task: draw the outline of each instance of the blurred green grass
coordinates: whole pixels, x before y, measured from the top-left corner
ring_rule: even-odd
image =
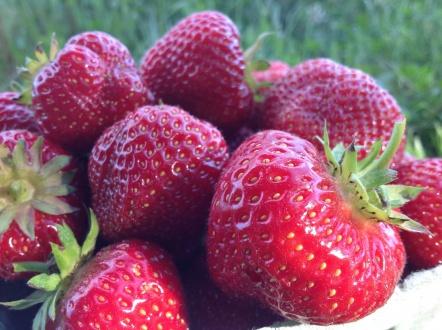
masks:
[[[36,43],[40,41],[47,42],[51,33],[55,31],[62,42],[75,33],[86,30],[101,30],[111,33],[123,41],[138,60],[149,46],[178,20],[194,11],[216,9],[225,13],[235,21],[241,31],[244,48],[249,46],[262,31],[276,31],[278,36],[268,40],[263,52],[267,57],[283,59],[293,65],[309,57],[325,56],[364,70],[372,75],[396,97],[409,119],[409,127],[422,138],[423,143],[431,150],[436,150],[431,141],[434,123],[442,120],[442,2],[438,0],[380,0],[346,1],[336,0],[318,1],[300,0],[296,1],[284,0],[241,0],[237,1],[211,0],[164,1],[108,0],[87,1],[83,0],[0,0],[0,87],[6,88],[10,79],[14,76],[14,68],[22,63],[26,54],[31,54]]]

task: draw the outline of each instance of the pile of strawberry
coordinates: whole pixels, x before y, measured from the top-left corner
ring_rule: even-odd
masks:
[[[323,325],[355,321],[377,310],[390,298],[408,260],[410,270],[433,267],[442,263],[442,159],[413,159],[404,154],[405,118],[394,98],[366,73],[326,59],[311,59],[290,68],[286,63],[253,59],[258,45],[243,53],[237,28],[230,19],[218,12],[199,12],[182,20],[147,51],[138,68],[128,49],[121,42],[104,32],[85,32],[72,37],[60,50],[54,38],[48,55],[38,46],[35,59],[27,59],[26,67],[21,69],[17,91],[0,93],[0,269],[2,305],[21,310],[40,303],[32,329],[211,329],[252,329],[284,319]],[[26,299],[5,302],[7,289],[22,279],[34,290]]]

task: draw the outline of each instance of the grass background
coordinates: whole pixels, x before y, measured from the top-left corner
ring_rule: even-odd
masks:
[[[409,119],[409,127],[420,136],[430,152],[436,150],[432,139],[434,123],[442,120],[442,2],[438,0],[375,0],[353,1],[332,0],[318,1],[300,0],[296,1],[286,0],[277,1],[269,0],[206,0],[169,1],[161,0],[98,0],[94,1],[76,0],[0,0],[0,87],[6,88],[15,71],[15,67],[23,63],[25,55],[30,54],[37,42],[47,42],[51,33],[55,30],[61,43],[75,33],[86,30],[102,30],[112,34],[124,42],[138,60],[149,46],[181,18],[195,11],[210,9],[220,10],[232,18],[241,30],[243,47],[251,45],[256,37],[263,31],[276,31],[279,36],[268,39],[263,52],[267,57],[283,59],[291,64],[295,64],[307,58],[320,56],[329,57],[348,65],[360,68],[371,74],[396,97]]]

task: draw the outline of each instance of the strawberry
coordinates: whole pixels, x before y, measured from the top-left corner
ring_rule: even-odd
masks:
[[[119,41],[113,37],[103,32],[85,32],[71,38],[58,53],[55,39],[53,39],[49,56],[45,54],[41,48],[37,48],[35,61],[28,59],[28,68],[23,70],[22,75],[27,84],[32,86],[32,103],[36,117],[45,135],[70,150],[77,152],[87,152],[104,129],[123,117],[126,113],[134,110],[139,106],[152,102],[152,96],[142,83],[136,69],[135,63],[126,47]],[[22,100],[27,102],[29,92],[24,88]]]
[[[72,330],[81,328],[96,329],[170,329],[183,330],[188,328],[181,286],[176,269],[171,259],[162,249],[151,243],[135,240],[127,240],[104,248],[91,258],[98,232],[98,225],[93,214],[91,214],[91,229],[83,245],[79,246],[72,231],[65,225],[57,225],[62,246],[54,244],[52,250],[58,273],[52,273],[50,268],[42,269],[41,273],[28,281],[29,286],[38,289],[25,299],[1,304],[16,309],[22,309],[36,304],[43,303],[34,320],[34,329]],[[31,265],[24,263],[16,266],[24,271]]]
[[[324,132],[323,143],[327,161],[310,142],[286,132],[271,130],[260,132],[247,139],[235,152],[224,169],[216,188],[209,219],[207,245],[209,268],[213,279],[227,294],[258,300],[286,318],[317,324],[343,323],[361,318],[383,305],[393,292],[404,267],[405,257],[404,248],[397,231],[390,223],[409,230],[425,232],[424,227],[395,210],[420,192],[418,188],[386,184],[395,179],[395,172],[386,168],[400,145],[405,128],[405,122],[396,125],[390,141],[382,155],[377,158],[382,144],[377,140],[367,158],[357,162],[357,152],[353,143],[346,149],[340,143],[331,151],[328,134]]]
[[[80,186],[80,176],[74,172],[78,170],[77,163],[62,149],[49,141],[30,132],[21,130],[0,131],[0,278],[11,280],[29,277],[26,273],[14,273],[12,263],[23,261],[46,261],[50,253],[50,242],[58,242],[56,224],[67,223],[72,227],[78,238],[82,236],[85,217],[79,193],[74,191]]]
[[[141,75],[147,87],[151,89],[157,98],[168,104],[177,105],[196,116],[209,121],[227,131],[232,131],[240,127],[249,117],[253,104],[253,98],[251,90],[245,82],[246,61],[240,46],[240,37],[237,28],[229,18],[218,12],[212,11],[206,11],[193,14],[185,18],[176,25],[151,48],[145,54],[141,64]]]
[[[40,129],[38,125],[35,120],[33,112],[26,106],[21,104],[18,102],[20,95],[16,92],[4,92],[0,94],[0,131],[15,129],[23,129],[28,130],[32,132],[39,133]]]
[[[403,184],[419,186],[425,188],[421,194],[414,200],[409,203],[402,208],[403,213],[418,220],[430,230],[432,234],[426,235],[418,235],[407,232],[402,232],[401,235],[404,242],[409,263],[414,268],[430,268],[442,264],[442,202],[441,198],[442,186],[440,179],[442,175],[442,158],[429,158],[427,159],[411,160],[398,167],[398,182]]]
[[[278,60],[269,61],[269,67],[264,70],[260,70],[252,72],[252,76],[257,84],[262,83],[268,83],[273,84],[277,82],[287,75],[291,67],[286,63]],[[269,87],[263,86],[259,88],[261,93],[264,93]]]
[[[179,108],[164,105],[142,107],[105,131],[93,148],[89,162],[89,178],[92,194],[92,204],[102,228],[103,237],[113,242],[126,238],[152,239],[166,245],[175,252],[186,252],[185,245],[196,246],[195,242],[200,236],[207,218],[214,187],[222,168],[228,157],[226,143],[218,130],[208,123],[198,120]]]
[[[364,147],[360,153],[360,157],[364,157],[365,151],[375,140],[380,139],[386,143],[390,137],[394,123],[405,118],[394,98],[377,84],[370,76],[356,69],[350,68],[327,59],[312,59],[304,62],[291,69],[285,77],[268,90],[261,115],[260,124],[262,128],[283,130],[297,135],[312,142],[316,147],[320,147],[320,143],[314,138],[320,135],[325,122],[330,123],[330,140],[332,145],[342,142],[346,144],[353,142]],[[395,158],[396,163],[401,161],[405,145],[405,138]]]
[[[279,319],[278,317],[250,301],[231,298],[218,289],[210,278],[204,256],[198,256],[191,264],[184,274],[183,279],[183,284],[186,295],[191,327],[192,330],[242,330],[255,329],[270,325]]]

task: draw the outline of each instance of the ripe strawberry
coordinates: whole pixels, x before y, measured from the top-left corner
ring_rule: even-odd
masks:
[[[0,94],[0,131],[15,129],[24,129],[32,132],[39,133],[40,129],[38,125],[35,120],[33,112],[26,106],[19,103],[18,100],[20,96],[19,93],[13,92],[4,92]]]
[[[401,233],[402,238],[405,246],[409,262],[413,268],[430,268],[442,263],[442,202],[441,198],[442,184],[440,179],[442,176],[442,158],[429,158],[409,161],[398,167],[398,182],[403,184],[419,186],[425,188],[418,198],[403,207],[402,211],[409,216],[418,220],[431,231],[431,235],[417,235],[412,233],[406,232]]]
[[[49,58],[39,47],[36,52],[37,60],[29,60],[28,70],[24,72],[32,85],[32,102],[37,120],[41,126],[45,135],[69,149],[78,152],[87,152],[104,129],[123,117],[127,113],[142,105],[152,102],[152,96],[142,83],[138,74],[134,61],[126,47],[119,41],[113,37],[103,32],[85,32],[71,38],[62,50],[57,53],[55,41],[53,41]]]
[[[190,15],[177,24],[150,49],[145,54],[141,64],[141,74],[146,86],[151,89],[156,97],[167,104],[178,105],[187,111],[198,117],[209,121],[223,129],[230,131],[238,128],[248,119],[253,103],[252,92],[245,82],[245,73],[246,65],[243,53],[240,46],[240,38],[237,28],[229,18],[220,13],[213,11],[206,11]]]
[[[278,60],[269,61],[269,67],[265,70],[253,71],[252,76],[257,84],[262,83],[268,83],[273,84],[277,82],[287,75],[291,67],[286,63]],[[264,86],[263,86],[259,88],[261,93],[264,93],[269,88]]]
[[[183,279],[183,284],[186,295],[191,327],[192,330],[244,330],[255,329],[270,325],[279,319],[277,316],[263,309],[251,301],[234,299],[226,295],[219,289],[215,285],[210,278],[204,256],[198,256],[192,263],[185,273]]]
[[[139,109],[105,131],[93,148],[89,162],[89,179],[91,187],[93,208],[99,220],[104,238],[111,241],[116,241],[126,238],[152,239],[165,244],[175,252],[181,253],[186,252],[187,245],[196,246],[195,241],[200,237],[207,217],[214,186],[228,157],[226,143],[218,130],[208,123],[198,120],[179,108],[168,106],[147,106]]]
[[[297,135],[308,140],[318,147],[321,146],[315,137],[320,136],[325,122],[332,124],[330,128],[330,140],[332,145],[342,142],[346,144],[353,142],[364,147],[360,154],[360,158],[376,139],[380,139],[386,143],[390,137],[391,131],[395,122],[405,119],[400,109],[394,98],[377,84],[370,76],[356,69],[350,68],[327,59],[316,59],[303,62],[290,70],[286,77],[269,89],[264,103],[260,121],[262,128],[277,129],[286,131]],[[395,161],[399,162],[403,155],[405,140],[396,156]]]
[[[104,248],[88,261],[95,247],[95,241],[98,234],[98,225],[95,218],[91,214],[91,229],[82,247],[78,245],[72,232],[66,225],[57,227],[60,233],[59,238],[63,246],[53,245],[52,250],[59,273],[50,273],[50,269],[46,269],[27,283],[36,290],[26,299],[1,304],[17,309],[22,309],[36,304],[43,303],[34,320],[34,329],[72,330],[81,328],[96,329],[188,329],[188,325],[181,287],[176,269],[170,257],[160,248],[151,243],[135,240],[128,240]],[[30,265],[22,263],[21,268],[26,269]]]
[[[13,272],[12,263],[23,261],[46,261],[50,253],[50,242],[58,242],[56,224],[67,223],[74,229],[78,237],[82,236],[85,217],[80,197],[76,191],[80,184],[80,178],[75,173],[78,164],[62,149],[49,141],[23,130],[0,131],[0,278],[11,280],[29,277],[29,274],[19,274]]]
[[[271,130],[258,133],[248,139],[236,150],[220,177],[212,203],[208,228],[208,262],[212,277],[223,290],[232,295],[253,297],[287,318],[318,324],[341,323],[359,319],[382,306],[391,295],[404,267],[405,255],[403,245],[397,232],[388,222],[410,230],[425,231],[421,225],[394,210],[418,193],[420,189],[386,184],[394,180],[394,171],[386,169],[401,141],[405,126],[403,122],[396,126],[385,152],[376,160],[382,143],[376,142],[373,150],[366,159],[358,162],[354,144],[345,149],[341,144],[331,151],[327,133],[323,140],[329,168],[321,155],[311,143],[286,132]]]

